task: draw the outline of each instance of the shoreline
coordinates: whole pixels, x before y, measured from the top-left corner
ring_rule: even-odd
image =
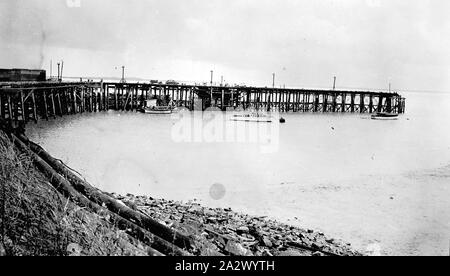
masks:
[[[162,199],[158,199],[148,196],[136,196],[132,194],[122,195],[111,193],[109,195],[115,198],[131,208],[150,216],[166,226],[176,229],[185,235],[193,237],[196,242],[196,247],[190,254],[204,256],[329,256],[360,256],[364,255],[353,249],[350,244],[327,236],[321,232],[302,228],[283,223],[273,219],[269,219],[265,216],[251,216],[247,214],[235,212],[230,208],[210,208],[193,201],[184,202]]]
[[[4,202],[23,202],[16,206],[10,203],[2,217],[6,223],[12,218],[12,214],[24,212],[34,204],[44,205],[39,213],[52,213],[64,218],[65,224],[61,226],[61,221],[40,217],[34,214],[20,223],[26,224],[37,217],[41,220],[37,230],[29,229],[24,242],[15,242],[17,233],[13,225],[10,233],[1,238],[11,241],[7,248],[0,248],[0,255],[15,255],[18,251],[22,255],[41,255],[40,253],[33,254],[36,245],[45,248],[50,245],[35,244],[31,241],[42,238],[34,234],[41,232],[63,240],[56,251],[48,249],[42,255],[107,255],[112,252],[117,255],[167,255],[219,256],[358,256],[363,255],[351,248],[350,244],[328,237],[323,233],[292,226],[268,219],[235,212],[230,209],[204,207],[195,202],[184,203],[175,201],[142,196],[110,194],[97,189],[71,172],[67,166],[50,156],[44,149],[30,141],[22,134],[5,129],[5,133],[9,133],[9,138],[0,132],[0,142],[2,153],[2,167],[9,167],[11,171],[22,176],[18,180],[7,170],[0,171],[5,186],[13,192],[0,199]],[[101,225],[106,236],[120,236],[120,240],[112,238],[103,244],[101,238],[94,251],[84,240],[97,240],[95,225]],[[23,192],[16,192],[24,184],[29,187],[40,191],[38,197],[33,193],[23,198]],[[69,204],[75,216],[67,211]],[[87,229],[90,234],[83,238]],[[27,174],[33,174],[34,178],[29,178]]]

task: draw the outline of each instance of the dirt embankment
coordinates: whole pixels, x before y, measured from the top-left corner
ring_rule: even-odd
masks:
[[[0,255],[147,255],[147,246],[119,230],[105,218],[88,210],[81,208],[64,198],[34,166],[30,158],[18,151],[4,134],[0,130]]]

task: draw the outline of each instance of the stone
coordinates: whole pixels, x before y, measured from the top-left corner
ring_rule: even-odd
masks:
[[[249,231],[250,231],[248,227],[244,226],[240,226],[242,227],[238,227],[236,230],[237,233],[240,234],[249,233]]]
[[[313,253],[312,256],[326,256],[324,254],[318,251],[317,251]]]
[[[273,245],[269,238],[267,236],[263,236],[261,240],[261,244],[267,247],[271,248]]]
[[[213,211],[208,209],[205,209],[204,212],[205,215],[208,216],[212,217],[216,216],[216,212]]]
[[[191,206],[188,210],[188,212],[193,213],[200,213],[202,209],[201,207],[197,206]]]
[[[289,249],[284,251],[280,251],[275,255],[280,256],[303,256],[303,255],[300,251],[292,249]]]
[[[6,251],[2,244],[0,244],[0,258],[2,256],[6,256],[6,254],[7,256]]]
[[[312,244],[312,248],[317,249],[322,249],[323,247],[323,245],[317,242],[313,242]]]
[[[232,241],[228,241],[228,242],[225,247],[225,250],[233,255],[238,256],[251,256],[253,255],[250,250],[249,250],[245,248],[240,244],[236,243]]]
[[[202,256],[215,257],[220,257],[224,256],[223,254],[217,251],[210,248],[203,248],[201,251],[200,255]]]
[[[227,243],[226,241],[222,236],[221,238],[220,236],[216,238],[216,241],[218,245],[222,248],[226,248],[225,247]]]
[[[81,248],[78,244],[74,243],[70,243],[67,247],[67,249],[66,249],[69,256],[81,256],[82,249]]]

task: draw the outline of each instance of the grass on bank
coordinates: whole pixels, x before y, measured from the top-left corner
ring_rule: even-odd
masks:
[[[59,256],[72,255],[147,255],[148,247],[119,230],[104,218],[80,207],[69,201],[60,194],[56,190],[34,166],[29,156],[19,152],[4,133],[0,130],[0,255],[18,256],[16,255],[55,255]]]

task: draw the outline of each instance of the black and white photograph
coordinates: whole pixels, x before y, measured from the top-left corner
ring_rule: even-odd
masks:
[[[162,256],[155,263],[172,271],[196,271],[202,273],[225,270],[277,271],[283,258],[319,256],[450,256],[450,0],[42,0],[0,0],[0,256]]]

